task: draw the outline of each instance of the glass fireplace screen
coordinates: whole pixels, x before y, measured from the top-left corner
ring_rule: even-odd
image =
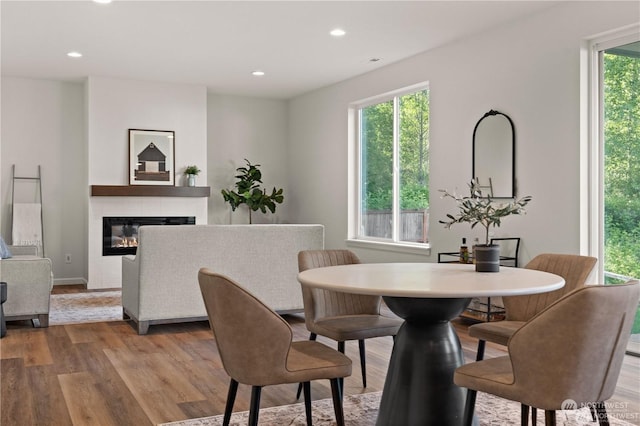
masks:
[[[135,254],[138,244],[138,230],[140,226],[147,225],[195,225],[195,216],[172,216],[170,217],[103,217],[103,248],[102,252],[103,256]]]

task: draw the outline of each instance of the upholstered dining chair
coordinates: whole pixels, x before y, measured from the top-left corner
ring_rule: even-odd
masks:
[[[337,425],[344,425],[341,390],[338,380],[351,374],[352,362],[347,356],[318,342],[310,341],[292,341],[293,333],[291,328],[285,320],[238,284],[229,278],[202,267],[198,275],[200,287],[209,319],[224,369],[231,378],[223,422],[224,426],[229,424],[239,383],[251,385],[252,389],[249,416],[249,425],[258,425],[258,420],[261,390],[263,386],[290,383],[303,383],[307,424],[311,425],[311,412],[310,381],[318,379],[330,379],[333,402]]]
[[[366,387],[366,370],[365,339],[388,336],[395,336],[403,322],[400,318],[381,315],[380,311],[381,301],[381,296],[360,295],[314,288],[302,285],[303,301],[306,328],[310,331],[310,340],[316,340],[317,334],[338,341],[338,351],[345,353],[345,341],[358,339],[363,388]],[[361,263],[358,258],[351,250],[307,250],[299,252],[298,257],[299,272],[314,268]],[[298,388],[298,397],[301,392]]]
[[[545,253],[534,257],[524,268],[543,271],[559,275],[565,279],[565,286],[552,292],[531,295],[503,297],[506,316],[505,320],[475,324],[469,327],[468,335],[479,339],[476,356],[476,360],[482,360],[484,356],[485,345],[487,341],[506,346],[511,335],[526,322],[554,302],[572,291],[585,285],[586,281],[598,260],[594,257],[568,254],[561,254]]]
[[[454,374],[454,381],[457,385],[468,389],[465,413],[465,425],[472,425],[473,409],[476,391],[486,392],[507,399],[520,402],[522,406],[521,424],[528,425],[528,407],[536,407],[545,410],[545,425],[555,426],[555,411],[595,405],[601,425],[609,425],[604,402],[614,394],[627,343],[637,310],[640,296],[640,282],[634,281],[620,285],[595,285],[579,288],[549,306],[513,333],[508,343],[508,355],[470,363],[457,368]]]

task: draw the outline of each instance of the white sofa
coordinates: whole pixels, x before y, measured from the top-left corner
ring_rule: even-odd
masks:
[[[273,309],[281,313],[301,311],[303,306],[300,284],[297,280],[298,269],[297,255],[300,250],[324,249],[324,227],[320,225],[179,225],[175,226],[141,226],[138,232],[139,241],[136,256],[122,256],[122,300],[124,317],[136,321],[138,334],[146,334],[150,325],[157,324],[201,320],[208,318],[198,284],[197,274],[200,268],[205,267],[228,276],[242,285]]]
[[[50,295],[53,285],[52,263],[50,259],[41,257],[38,253],[38,246],[8,246],[13,257],[0,260],[0,281],[7,282],[7,300],[3,305],[5,321],[31,319],[35,327],[49,327]]]

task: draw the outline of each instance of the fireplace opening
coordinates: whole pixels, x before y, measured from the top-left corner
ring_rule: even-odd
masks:
[[[195,216],[174,216],[172,217],[103,217],[103,240],[102,255],[105,256],[136,254],[138,242],[138,227],[145,225],[195,225]]]

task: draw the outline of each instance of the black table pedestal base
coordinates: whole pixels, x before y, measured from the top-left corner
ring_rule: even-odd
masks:
[[[460,342],[458,337],[449,321],[459,315],[469,303],[471,299],[431,299],[392,297],[384,297],[386,304],[392,311],[405,320],[396,337],[382,396],[377,422],[377,426],[391,426],[396,425],[411,426],[446,425],[457,426],[462,425],[466,393],[466,389],[456,386],[453,382],[454,370],[464,363]]]

